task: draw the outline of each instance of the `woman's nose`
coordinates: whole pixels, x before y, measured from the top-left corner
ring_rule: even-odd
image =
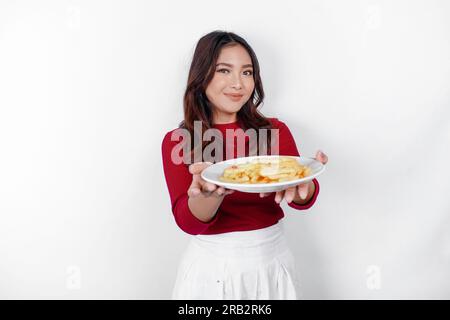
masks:
[[[242,88],[242,82],[240,76],[237,76],[235,75],[232,80],[232,87],[238,89]]]

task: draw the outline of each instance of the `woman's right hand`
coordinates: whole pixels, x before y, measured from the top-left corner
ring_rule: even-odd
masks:
[[[201,176],[202,171],[213,163],[207,162],[198,162],[190,165],[189,167],[189,171],[193,176],[192,182],[187,192],[189,197],[195,197],[201,194],[207,197],[211,196],[220,197],[230,194],[234,192],[234,190],[226,189],[222,187],[208,182],[202,179]]]

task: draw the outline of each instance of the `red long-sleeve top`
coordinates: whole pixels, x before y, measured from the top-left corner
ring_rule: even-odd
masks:
[[[236,191],[232,194],[226,195],[212,220],[206,223],[195,217],[188,206],[188,189],[192,182],[192,176],[186,163],[176,164],[171,160],[172,149],[181,141],[171,141],[171,135],[177,129],[167,132],[162,142],[162,153],[163,167],[171,202],[172,211],[177,225],[185,232],[193,235],[200,234],[215,234],[228,232],[253,230],[267,227],[276,223],[285,216],[280,204],[275,203],[275,193],[263,198],[257,193],[247,193]],[[269,118],[274,128],[279,130],[279,155],[300,156],[294,138],[285,123],[275,118]],[[319,192],[319,182],[314,178],[315,192],[309,202],[301,206],[291,201],[288,206],[298,210],[304,210],[310,208],[315,202]],[[222,132],[226,145],[231,142],[226,140],[226,129],[236,129],[241,128],[238,121],[233,123],[213,125]],[[236,144],[235,138],[232,143]]]

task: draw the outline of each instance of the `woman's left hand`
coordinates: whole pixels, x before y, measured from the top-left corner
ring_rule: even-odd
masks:
[[[284,197],[288,203],[292,202],[294,199],[299,198],[304,201],[308,196],[312,197],[309,193],[310,187],[311,184],[315,184],[311,181],[298,185],[286,189],[281,191],[277,191],[275,197],[275,201],[280,204]],[[315,159],[325,165],[328,161],[328,158],[323,152],[319,150],[316,154]],[[271,193],[260,193],[261,198],[266,196]]]

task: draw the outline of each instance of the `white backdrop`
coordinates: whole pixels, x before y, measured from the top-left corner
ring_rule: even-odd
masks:
[[[289,125],[302,155],[311,156],[320,148],[330,157],[326,172],[319,179],[322,188],[316,206],[305,212],[297,212],[284,204],[287,235],[301,272],[304,299],[373,299],[450,298],[450,170],[447,165],[450,161],[450,4],[446,1],[249,1],[231,0],[226,2],[198,1],[0,1],[0,298],[49,299],[169,299],[178,262],[189,238],[174,223],[162,169],[160,148],[162,137],[182,120],[182,97],[195,44],[202,35],[217,29],[237,32],[252,45],[260,61],[266,98],[262,111],[266,116],[276,116]]]

